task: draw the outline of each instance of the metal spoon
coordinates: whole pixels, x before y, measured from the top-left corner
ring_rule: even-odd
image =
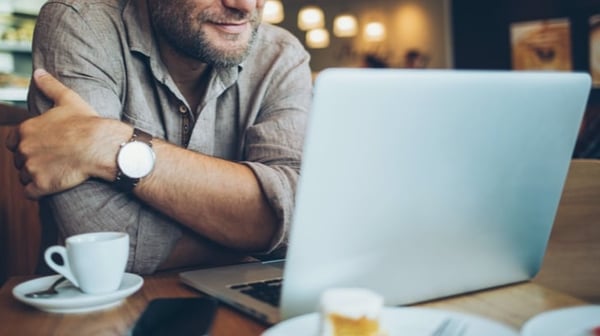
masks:
[[[56,287],[64,281],[66,280],[65,278],[61,276],[48,288],[44,290],[37,291],[25,294],[25,297],[30,298],[47,298],[55,295],[59,293],[56,289]]]

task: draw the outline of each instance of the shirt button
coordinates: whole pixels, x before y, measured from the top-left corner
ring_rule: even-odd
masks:
[[[186,106],[184,105],[180,105],[179,110],[179,112],[183,114],[187,113],[187,111],[188,111]]]

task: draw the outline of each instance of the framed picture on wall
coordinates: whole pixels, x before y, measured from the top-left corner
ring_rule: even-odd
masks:
[[[590,61],[590,71],[592,78],[593,84],[596,88],[600,87],[600,14],[589,17],[591,18],[589,19],[590,29],[589,37],[590,49],[589,47],[590,53],[589,57]]]
[[[566,18],[554,19],[514,23],[510,25],[510,30],[512,57],[512,66],[514,70],[544,70],[571,71],[573,68],[571,51],[570,28],[570,21]]]

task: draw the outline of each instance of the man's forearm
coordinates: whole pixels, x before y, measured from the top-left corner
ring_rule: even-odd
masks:
[[[203,267],[223,265],[241,262],[250,258],[245,253],[224,247],[196,234],[188,232],[192,230],[183,230],[181,237],[176,243],[166,259],[156,268],[159,270],[174,269],[184,267],[188,267],[194,265],[202,265]]]
[[[258,181],[252,170],[245,165],[208,156],[178,147],[161,140],[153,139],[153,145],[156,155],[156,164],[151,174],[141,180],[134,190],[135,195],[152,207],[194,231],[224,246],[249,251],[261,251],[267,248],[276,230],[277,219],[264,196]],[[119,146],[114,142],[111,146],[104,145],[91,149],[98,153],[97,171],[93,174],[110,182],[116,178],[116,158]],[[133,131],[132,127],[115,120],[98,119],[99,128],[94,133],[113,133],[113,138],[128,140]]]
[[[252,251],[259,251],[267,248],[276,230],[276,217],[264,196],[257,179],[252,170],[245,165],[211,157],[175,146],[156,139],[154,145],[157,161],[153,172],[141,181],[134,191],[137,196],[153,207],[198,233],[214,241],[229,247]]]

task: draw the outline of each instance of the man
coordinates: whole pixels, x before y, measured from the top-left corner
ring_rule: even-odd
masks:
[[[307,115],[311,98],[311,80],[307,54],[298,41],[282,29],[259,23],[264,0],[49,0],[40,11],[33,43],[34,74],[29,99],[29,109],[41,115],[24,122],[7,140],[29,198],[40,198],[41,207],[53,214],[44,220],[44,225],[58,225],[62,237],[82,232],[108,230],[129,232],[131,239],[129,271],[146,274],[164,268],[232,262],[250,254],[283,252],[293,208]]]

